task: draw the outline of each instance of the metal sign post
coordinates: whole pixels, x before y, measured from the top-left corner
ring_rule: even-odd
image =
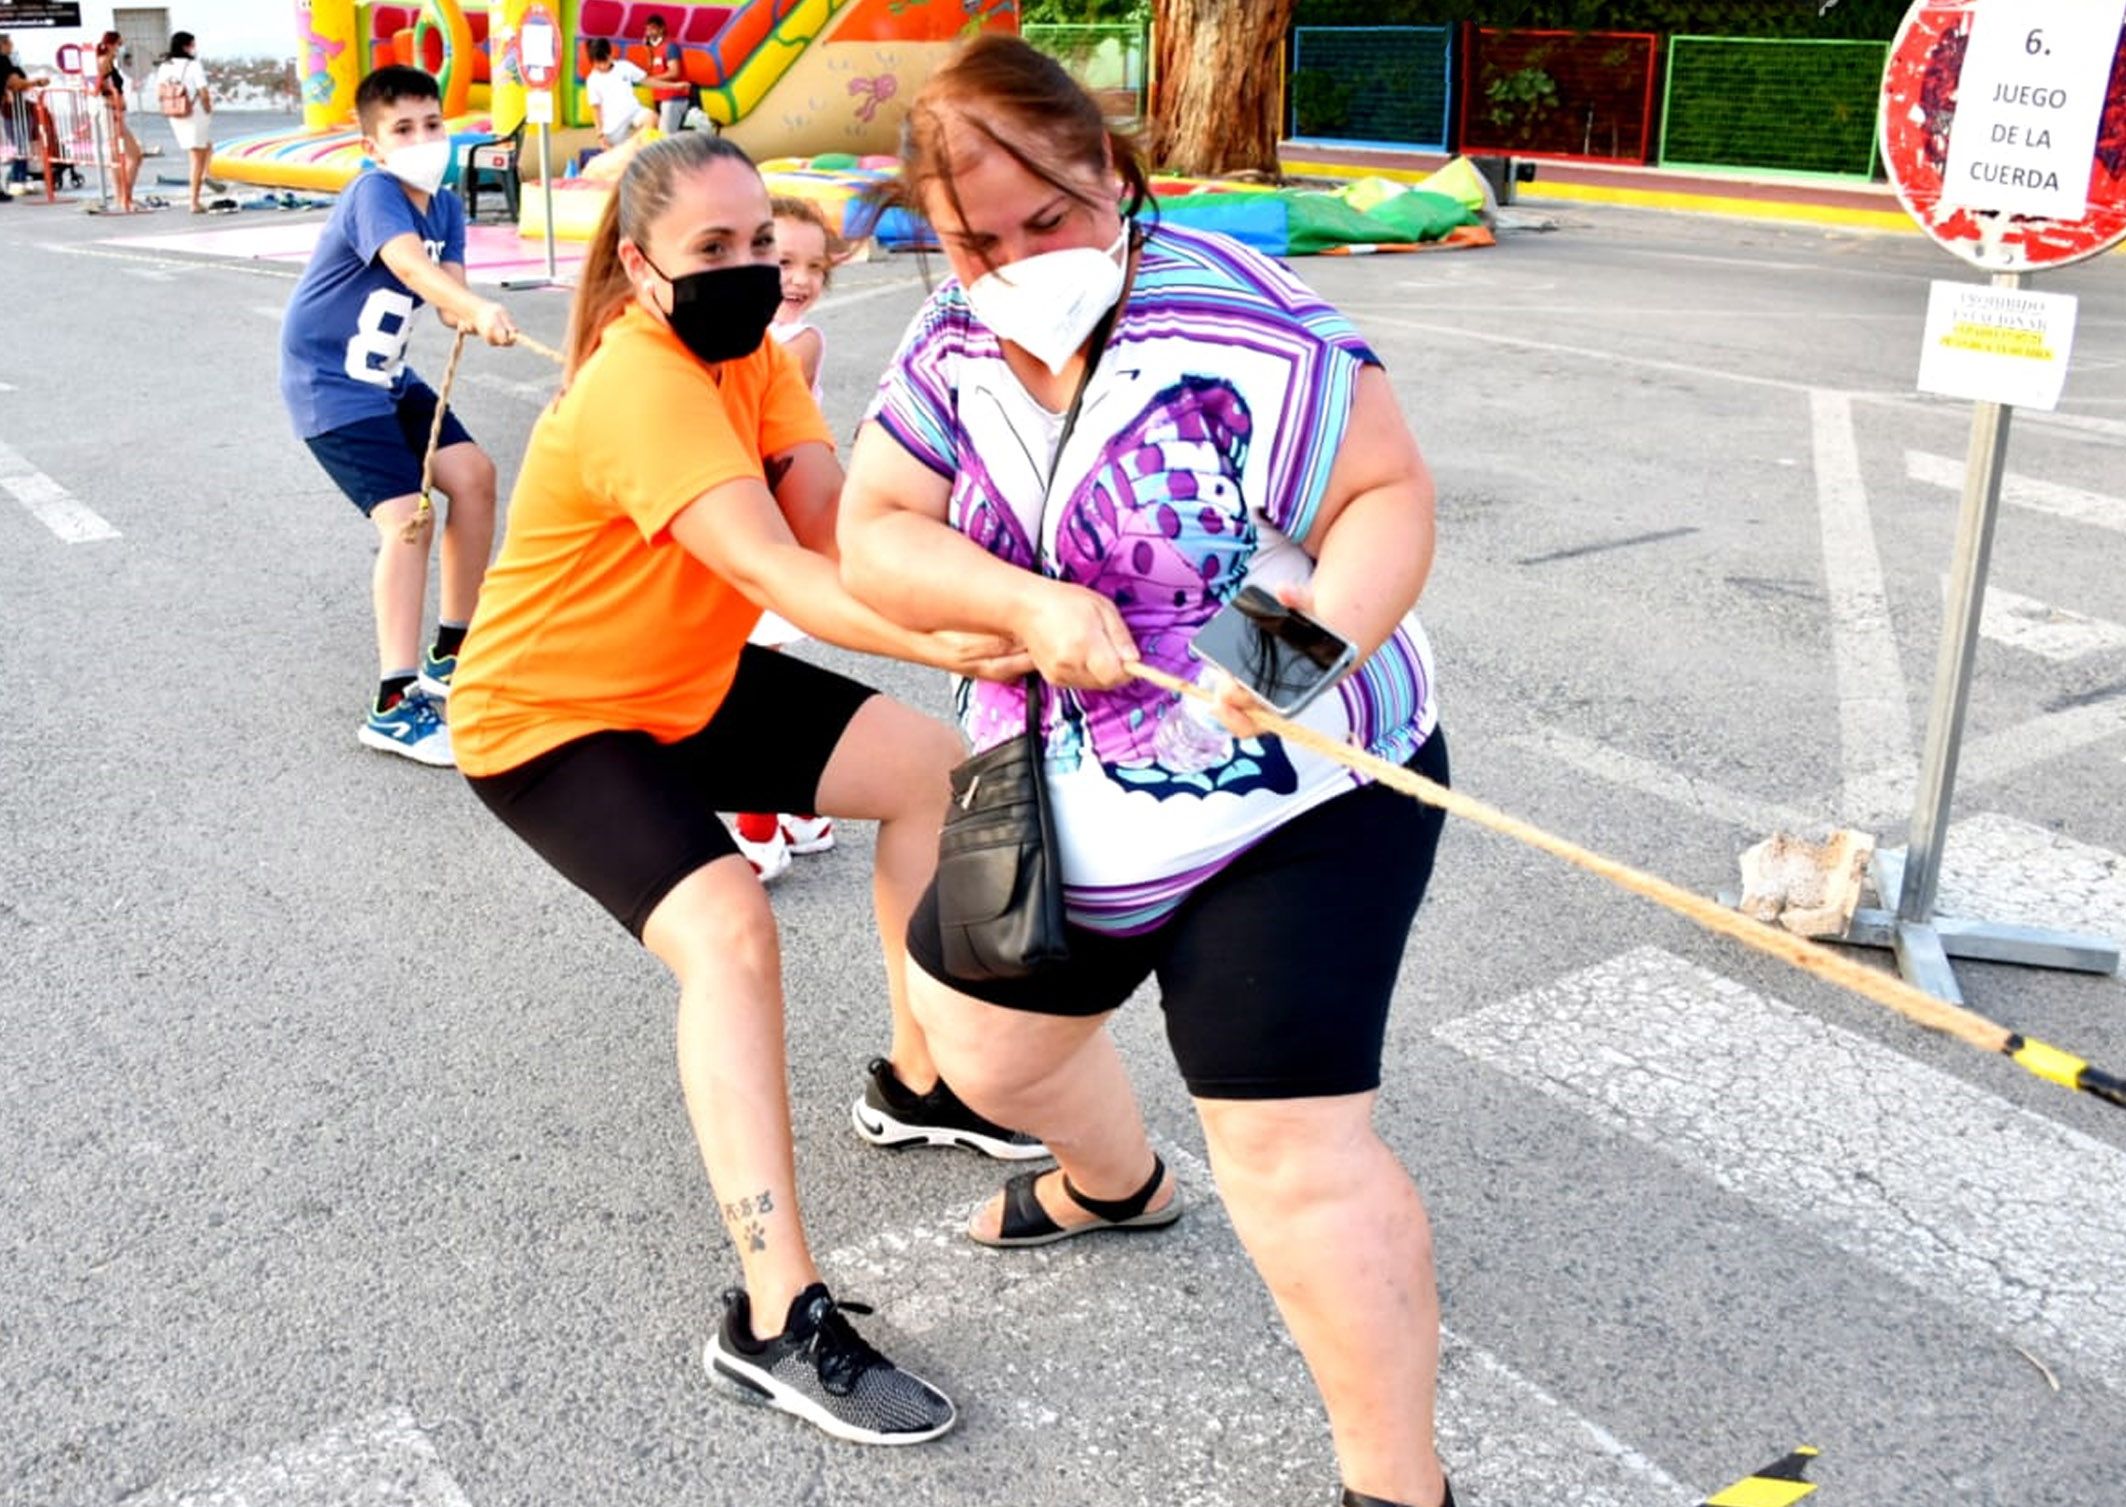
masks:
[[[555,224],[552,184],[554,169],[550,135],[556,104],[554,89],[559,62],[557,29],[543,7],[535,6],[523,19],[517,38],[517,57],[525,88],[526,122],[536,127],[544,219],[545,274],[543,278],[511,280],[502,285],[510,289],[566,286],[558,276]]]
[[[1919,0],[1908,14],[1890,56],[1883,101],[1884,157],[1901,200],[1931,238],[1962,258],[1993,273],[1992,288],[2005,296],[2020,292],[2028,269],[2062,266],[2097,254],[2126,237],[2126,162],[2110,161],[2094,129],[2063,142],[2060,119],[2098,119],[2111,67],[2086,68],[2090,49],[2063,45],[2108,0]],[[2120,948],[2105,937],[1935,916],[1934,908],[1972,679],[2013,406],[1983,399],[1975,404],[1944,630],[1907,853],[1901,858],[1878,854],[1873,879],[1887,909],[1858,911],[1843,941],[1894,950],[1904,977],[1946,1001],[1961,1001],[1952,958],[2101,973],[2117,968]],[[2099,66],[2125,47],[2120,4],[2112,3],[2097,25],[2105,41]],[[1953,140],[1959,84],[1986,87],[1988,99],[1974,102],[1965,139]],[[2046,219],[2041,208],[2060,193],[2063,176],[2085,213],[2068,220]],[[2060,117],[2048,121],[2030,110],[2009,118],[1991,106],[2003,101],[2042,102]],[[2077,172],[2089,163],[2086,199]]]

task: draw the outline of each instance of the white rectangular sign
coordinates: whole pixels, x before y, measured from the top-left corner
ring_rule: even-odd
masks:
[[[2126,0],[1997,0],[1976,9],[1959,83],[1942,194],[1943,202],[1968,208],[2072,221],[2085,217],[2097,134],[2126,7]]]
[[[1918,385],[1922,392],[2049,411],[2057,407],[2068,371],[2078,304],[2074,296],[1995,288],[1988,285],[1939,280],[1932,281]]]
[[[551,89],[529,89],[525,94],[527,124],[552,126],[555,120],[555,96]]]
[[[548,69],[556,66],[556,31],[551,25],[529,24],[521,30],[519,42],[521,63],[525,68]]]

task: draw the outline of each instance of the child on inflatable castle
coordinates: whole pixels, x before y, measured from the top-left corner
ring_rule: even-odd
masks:
[[[833,267],[847,254],[847,242],[831,229],[821,210],[808,200],[780,195],[771,198],[783,299],[767,332],[796,359],[816,403],[823,403],[822,367],[824,335],[805,318],[830,285]],[[734,839],[764,883],[787,871],[793,854],[823,853],[834,845],[833,820],[814,813],[746,813],[729,818]],[[766,611],[751,636],[750,643],[776,649],[801,641],[805,635],[777,613]]]
[[[606,149],[616,148],[655,123],[656,116],[640,103],[634,88],[648,76],[641,67],[623,58],[615,60],[612,42],[601,37],[587,44],[591,67],[584,80],[584,89],[593,107],[600,140]]]
[[[516,340],[515,326],[503,307],[466,288],[464,208],[443,186],[452,153],[436,79],[421,70],[392,64],[372,72],[357,89],[355,106],[369,166],[341,193],[288,307],[282,330],[279,384],[298,436],[380,535],[372,582],[380,663],[379,687],[357,736],[361,744],[441,767],[455,763],[441,711],[489,559],[495,521],[496,467],[445,407],[433,461],[433,482],[449,499],[442,537],[440,623],[430,647],[419,648],[433,527],[422,513],[424,461],[440,399],[404,362],[416,311],[426,301],[445,323],[500,347]]]

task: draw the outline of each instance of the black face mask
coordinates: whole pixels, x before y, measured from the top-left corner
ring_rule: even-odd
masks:
[[[643,254],[644,262],[672,288],[672,304],[667,318],[675,335],[692,354],[707,364],[742,358],[757,350],[782,301],[781,269],[773,263],[749,263],[731,267],[710,269],[671,279]]]

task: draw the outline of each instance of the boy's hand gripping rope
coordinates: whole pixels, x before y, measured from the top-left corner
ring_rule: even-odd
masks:
[[[2102,1071],[2070,1053],[2015,1033],[1973,1012],[1926,994],[1901,978],[1865,966],[1826,947],[1758,921],[1644,871],[1593,852],[1371,754],[1261,708],[1251,711],[1255,721],[1279,736],[1448,813],[1548,853],[1648,899],[1700,925],[1889,1008],[1919,1024],[1982,1049],[2005,1055],[2034,1075],[2126,1108],[2126,1079]],[[1138,661],[1127,665],[1130,675],[1166,690],[1207,702],[1216,700],[1208,691]]]

